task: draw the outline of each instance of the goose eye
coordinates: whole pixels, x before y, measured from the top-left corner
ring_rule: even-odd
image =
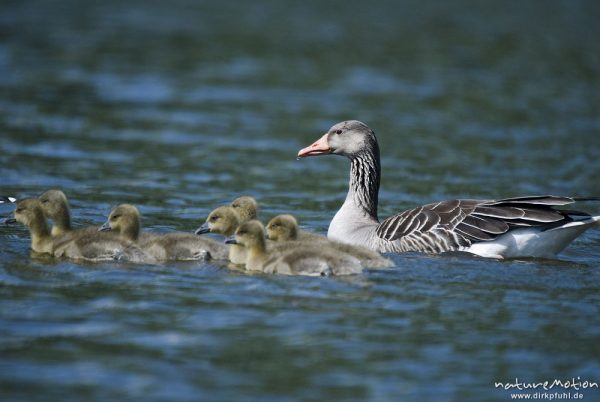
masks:
[[[219,218],[218,216],[214,216],[210,218],[210,221],[213,222],[217,221]]]
[[[49,202],[48,201],[47,199],[46,199],[40,201],[44,204]]]
[[[121,216],[119,215],[114,215],[109,219],[114,220],[115,220],[119,218]]]
[[[237,235],[238,234],[239,235],[243,235],[247,233],[245,230],[241,230],[243,231],[238,231]]]
[[[341,135],[342,131],[343,130],[339,129],[334,132],[339,135],[340,133]]]

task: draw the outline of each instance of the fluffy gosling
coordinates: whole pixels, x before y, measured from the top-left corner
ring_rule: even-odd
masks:
[[[246,247],[247,253],[246,266],[247,270],[290,275],[298,275],[321,276],[358,274],[362,272],[362,267],[357,259],[351,256],[338,252],[310,247],[306,244],[289,242],[282,244],[279,248],[267,250],[264,227],[258,220],[252,220],[243,224],[237,229],[234,237],[228,238],[227,243],[240,244]]]
[[[104,231],[113,230],[119,234],[121,238],[135,243],[157,260],[161,261],[174,260],[192,260],[227,259],[227,247],[211,239],[202,238],[190,233],[178,232],[162,234],[142,233],[141,228],[141,215],[135,206],[128,204],[122,204],[112,210],[107,220],[99,230]]]
[[[229,206],[223,206],[215,209],[209,214],[205,223],[193,233],[197,235],[208,233],[217,233],[228,237],[233,235],[240,224],[240,220],[238,214],[234,208]],[[231,244],[229,247],[228,258],[234,264],[243,265],[246,260],[246,251],[243,246],[236,244]]]
[[[318,243],[320,247],[332,249],[348,254],[360,260],[361,264],[366,267],[379,268],[384,268],[393,266],[393,262],[376,252],[363,247],[328,240],[326,237],[300,230],[296,219],[291,215],[283,214],[285,215],[279,215],[270,220],[267,226],[267,238],[276,242],[287,241],[294,241]]]
[[[55,257],[63,257],[73,259],[81,259],[91,261],[100,261],[113,260],[118,257],[131,261],[138,261],[143,258],[143,254],[137,247],[114,236],[108,236],[103,233],[88,233],[88,235],[74,238],[67,235],[53,237],[48,227],[41,202],[33,197],[18,202],[12,219],[7,219],[7,223],[18,222],[28,226],[31,236],[31,249],[36,253],[50,254]]]

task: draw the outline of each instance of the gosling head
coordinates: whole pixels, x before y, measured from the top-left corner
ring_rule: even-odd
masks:
[[[352,158],[360,154],[365,151],[380,153],[374,131],[369,128],[366,124],[356,120],[350,120],[338,123],[333,126],[318,140],[308,147],[301,149],[298,153],[298,157],[305,157],[331,154],[340,155]]]
[[[226,243],[231,244],[239,244],[247,248],[264,247],[265,241],[265,229],[261,222],[257,220],[251,220],[240,225],[236,231],[235,236],[227,239]]]
[[[296,240],[298,235],[298,225],[296,219],[291,215],[283,214],[285,215],[279,215],[270,220],[266,227],[267,233],[267,238],[274,241],[283,241]]]
[[[42,223],[46,225],[46,220],[41,204],[37,198],[27,198],[17,202],[14,214],[14,218],[7,218],[5,221],[6,224],[13,224],[18,222],[30,227],[35,224]]]
[[[242,223],[257,218],[258,205],[256,201],[253,197],[247,196],[243,196],[236,199],[231,203],[231,207],[235,210],[238,215],[241,224]]]
[[[121,204],[112,210],[107,220],[99,229],[99,231],[114,231],[127,238],[130,240],[136,240],[139,234],[141,223],[141,217],[138,209],[134,206],[130,204]]]
[[[205,223],[194,232],[198,235],[206,233],[216,233],[228,236],[232,236],[239,225],[239,219],[237,214],[233,207],[225,206],[217,208],[210,213]]]
[[[56,189],[52,189],[45,192],[38,198],[42,205],[42,207],[46,216],[51,219],[55,219],[60,216],[65,214],[69,215],[69,206],[66,195],[60,190]]]

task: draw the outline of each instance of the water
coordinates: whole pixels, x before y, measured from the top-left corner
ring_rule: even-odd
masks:
[[[296,151],[314,141],[335,122],[352,117],[366,122],[376,131],[382,148],[383,175],[379,214],[383,217],[417,204],[455,197],[490,198],[532,194],[600,195],[597,176],[600,169],[600,9],[594,1],[500,2],[339,2],[216,2],[170,1],[119,2],[106,1],[8,1],[0,11],[0,191],[5,195],[34,196],[51,187],[61,187],[69,196],[77,225],[103,223],[111,207],[124,201],[140,206],[146,228],[159,231],[196,229],[213,208],[246,193],[260,200],[262,220],[282,212],[295,213],[304,228],[324,233],[347,190],[347,161],[333,156],[296,161]],[[509,400],[509,392],[495,389],[494,381],[537,381],[577,378],[600,381],[600,231],[589,231],[555,260],[494,261],[459,256],[394,255],[395,268],[351,278],[301,278],[243,274],[219,265],[180,263],[154,267],[117,264],[78,264],[30,258],[28,233],[19,226],[0,229],[0,398],[10,401],[194,400]],[[600,390],[585,390],[585,400],[600,400]],[[580,207],[598,213],[598,203]],[[3,215],[12,207],[0,206]]]

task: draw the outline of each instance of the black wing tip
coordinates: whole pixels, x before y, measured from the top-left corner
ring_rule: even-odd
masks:
[[[555,206],[566,205],[575,202],[575,199],[572,197],[563,196],[547,195],[539,195],[535,196],[525,196],[509,198],[500,199],[492,201],[487,205],[510,204],[535,204],[551,206]]]
[[[596,202],[600,201],[600,197],[573,197],[573,200],[577,202]]]

